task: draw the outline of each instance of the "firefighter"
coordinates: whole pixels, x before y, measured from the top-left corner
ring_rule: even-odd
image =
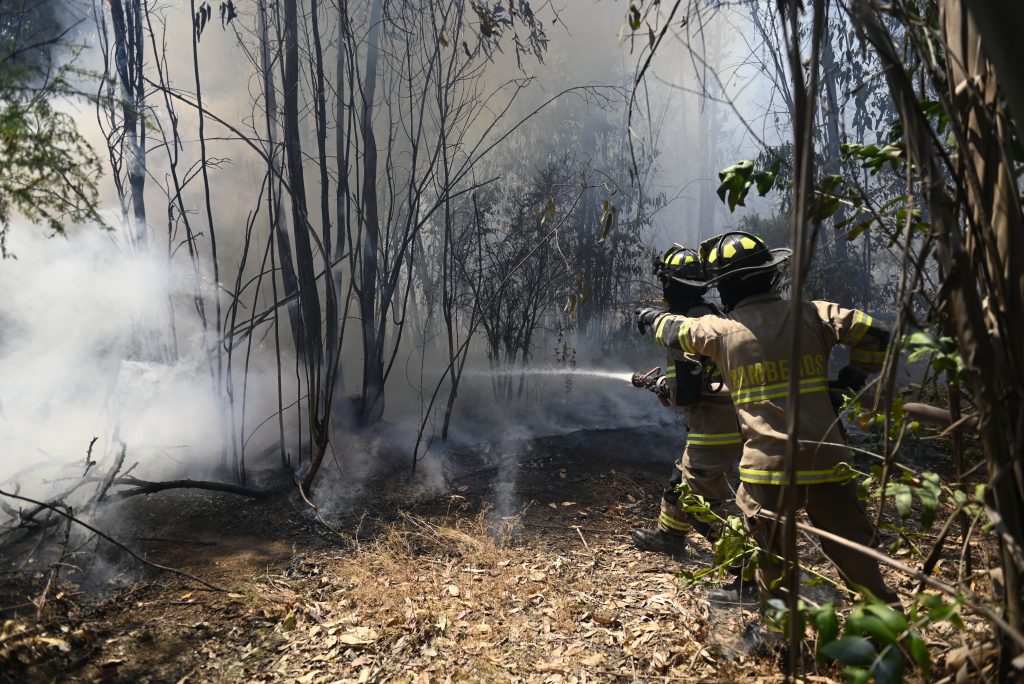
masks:
[[[871,544],[873,530],[853,483],[836,412],[829,398],[828,360],[831,348],[837,344],[851,346],[850,363],[840,371],[836,385],[858,391],[870,374],[880,369],[890,337],[887,330],[868,314],[819,300],[800,305],[800,357],[795,368],[789,366],[793,327],[791,304],[775,293],[781,267],[790,257],[789,249],[769,249],[762,239],[745,232],[729,232],[706,242],[700,246],[709,284],[717,285],[725,315],[698,318],[647,309],[636,311],[638,326],[653,329],[657,342],[671,349],[710,357],[721,371],[737,412],[744,441],[739,470],[741,483],[736,497],[751,534],[766,551],[756,573],[762,600],[785,596],[784,565],[779,559],[784,545],[782,526],[760,514],[763,510],[780,511],[789,474],[784,469],[789,412],[795,401],[789,393],[790,376],[798,374],[800,406],[796,460],[797,501],[815,526],[862,545]],[[897,594],[884,583],[875,559],[823,537],[820,544],[849,586],[866,589],[887,602],[898,603]]]
[[[634,530],[632,536],[637,547],[644,550],[660,552],[679,557],[685,549],[687,532],[693,529],[708,538],[711,531],[710,525],[692,518],[680,509],[677,487],[684,480],[691,491],[703,497],[714,511],[734,496],[728,478],[740,455],[741,442],[736,415],[729,397],[712,392],[717,372],[707,359],[675,349],[669,349],[666,370],[667,404],[683,411],[687,431],[687,441],[661,500],[657,528]],[[675,244],[661,258],[655,258],[654,271],[662,285],[664,300],[670,313],[689,316],[715,315],[719,313],[716,307],[702,299],[708,288],[704,282],[704,271],[696,251]]]

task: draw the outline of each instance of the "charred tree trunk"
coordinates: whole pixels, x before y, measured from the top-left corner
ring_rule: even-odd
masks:
[[[305,191],[299,123],[298,97],[299,83],[298,19],[296,2],[285,2],[284,7],[284,142],[289,183],[291,209],[295,241],[299,299],[304,340],[304,366],[307,391],[308,415],[312,452],[311,461],[303,481],[304,489],[308,491],[325,451],[327,440],[326,426],[321,419],[322,326],[321,310],[312,250],[312,227],[309,220]]]
[[[373,116],[379,54],[379,40],[383,0],[374,0],[370,20],[362,99],[361,133],[363,141],[362,205],[364,230],[362,235],[360,284],[358,292],[364,355],[360,419],[365,423],[373,423],[382,417],[384,406],[384,389],[383,360],[378,335],[376,303],[378,286],[378,254],[380,238],[380,225],[377,190],[378,170],[377,145],[373,127]]]
[[[266,0],[258,0],[258,27],[260,38],[260,66],[263,80],[265,125],[267,138],[267,164],[273,180],[267,196],[269,220],[276,244],[276,257],[280,271],[284,297],[289,300],[287,308],[293,340],[297,354],[302,354],[305,346],[298,295],[298,285],[288,228],[287,216],[282,209],[282,193],[280,179],[284,177],[278,155],[277,143],[278,117],[277,93],[273,73],[273,61]]]

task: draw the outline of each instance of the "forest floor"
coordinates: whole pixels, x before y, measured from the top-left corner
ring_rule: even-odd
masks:
[[[577,433],[534,441],[512,470],[481,460],[448,473],[448,493],[431,495],[392,476],[366,490],[344,515],[332,519],[336,533],[310,517],[308,508],[292,495],[261,502],[198,491],[165,492],[119,504],[119,516],[132,519],[131,543],[151,560],[195,574],[226,591],[212,591],[173,574],[129,572],[112,559],[108,579],[119,587],[103,596],[67,585],[52,593],[43,623],[16,617],[5,624],[0,643],[0,681],[222,682],[661,681],[781,681],[777,640],[765,628],[754,605],[722,607],[707,602],[708,586],[684,588],[677,573],[711,563],[711,549],[693,535],[690,556],[680,562],[632,548],[629,531],[652,524],[679,440],[626,430]],[[835,574],[814,541],[803,539],[803,559],[833,578]],[[515,479],[512,517],[499,517],[492,506],[508,499],[509,483],[495,487],[497,470]],[[930,634],[929,643],[949,648],[966,636],[951,629]],[[908,599],[914,583],[892,573],[886,578]],[[834,667],[808,676],[808,681],[840,681],[841,673]],[[819,603],[843,598],[821,585],[809,589]],[[967,634],[987,631],[978,621],[968,621]]]

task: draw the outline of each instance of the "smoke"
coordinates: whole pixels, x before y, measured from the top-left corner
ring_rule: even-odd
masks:
[[[165,258],[133,255],[108,232],[85,227],[64,238],[47,239],[33,226],[18,226],[12,232],[12,250],[18,257],[0,262],[0,407],[0,480],[7,481],[20,471],[33,473],[22,479],[26,485],[46,479],[61,467],[78,462],[85,468],[86,447],[97,437],[91,456],[100,463],[126,445],[129,464],[137,462],[136,476],[158,477],[199,465],[212,467],[219,462],[229,414],[214,392],[209,355],[216,343],[198,324],[195,315],[180,315],[196,289],[209,290],[211,283],[197,282],[193,273],[167,263]],[[276,410],[276,383],[272,389],[258,357],[249,379],[249,411],[261,417]],[[179,315],[171,316],[172,303]]]
[[[238,430],[241,378],[237,375],[235,414],[225,405],[223,387],[211,375],[210,355],[219,343],[201,327],[190,303],[197,292],[211,305],[218,288],[193,272],[181,249],[171,265],[162,256],[138,257],[112,234],[87,227],[77,228],[68,239],[45,239],[34,226],[12,226],[10,246],[20,259],[0,263],[0,440],[0,481],[24,470],[37,483],[68,464],[85,463],[85,451],[93,437],[98,437],[91,456],[102,463],[126,444],[129,464],[139,462],[135,475],[155,478],[217,466]],[[498,399],[487,374],[463,378],[447,445],[428,438],[439,432],[443,409],[427,420],[427,447],[417,468],[426,493],[443,490],[451,451],[461,445],[502,442],[503,463],[533,438],[580,429],[606,428],[671,419],[650,395],[606,379],[552,376],[527,378],[512,398]],[[562,88],[587,83],[629,81],[636,57],[618,37],[624,11],[617,3],[569,4],[550,27],[551,47],[543,65],[536,65],[537,85],[518,106],[526,111]],[[387,423],[374,432],[355,437],[336,427],[322,488],[327,498],[358,491],[361,482],[406,468],[417,441],[424,403],[434,384],[434,377],[406,378],[397,370],[389,381]],[[677,188],[697,181],[713,183],[718,160],[693,153],[704,138],[694,122],[715,115],[713,103],[682,97],[659,85],[661,80],[692,84],[694,74],[684,73],[683,49],[665,45],[648,91],[661,115],[662,137],[654,142],[669,201]],[[222,268],[239,263],[242,250],[242,220],[260,201],[253,189],[259,187],[263,162],[209,120],[209,156],[222,161],[211,171]],[[251,83],[238,70],[207,67],[202,72],[206,108],[247,131],[252,121]],[[246,425],[254,426],[277,411],[277,366],[261,337],[249,367]],[[168,70],[179,87],[191,87],[191,54],[179,40],[191,34],[191,17],[186,7],[167,6]],[[528,165],[550,153],[536,143],[552,120],[602,116],[617,120],[625,136],[623,112],[587,112],[575,105],[564,110],[554,107],[534,122],[522,163]],[[231,31],[209,34],[200,47],[203,64],[239,64],[241,52]],[[668,241],[695,236],[695,207],[676,203],[657,216]],[[345,343],[346,392],[355,391],[362,352],[353,333]],[[195,111],[181,104],[178,111],[188,157],[197,157]],[[84,103],[76,113],[84,132],[98,151],[105,149],[105,135]],[[604,370],[621,373],[654,365],[658,356],[651,348],[645,361],[608,360]],[[276,441],[276,421],[269,421],[247,446],[254,453]],[[420,340],[399,350],[412,363],[424,357],[429,371],[446,363],[415,348]],[[146,184],[151,220],[160,213],[163,187],[154,181]],[[152,179],[166,173],[165,153],[155,146],[147,160]],[[302,434],[302,406],[287,413],[286,435]],[[488,72],[488,88],[522,72],[511,67]],[[187,208],[202,206],[198,182],[182,194]],[[81,54],[79,66],[99,69],[98,49]],[[147,116],[166,125],[166,113],[155,96]],[[579,359],[596,359],[599,353],[580,342]],[[509,465],[497,481],[514,483],[516,469]],[[103,182],[105,201],[113,201],[113,183]],[[294,377],[286,379],[285,393],[295,399]],[[95,43],[86,24],[76,36]],[[205,234],[197,244],[207,253]],[[257,260],[250,258],[247,277]],[[536,359],[551,351],[538,349]]]

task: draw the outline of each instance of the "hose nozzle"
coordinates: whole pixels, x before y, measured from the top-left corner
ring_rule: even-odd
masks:
[[[648,389],[652,389],[661,373],[661,367],[656,367],[646,372],[635,372],[632,377],[632,385],[639,388]]]

